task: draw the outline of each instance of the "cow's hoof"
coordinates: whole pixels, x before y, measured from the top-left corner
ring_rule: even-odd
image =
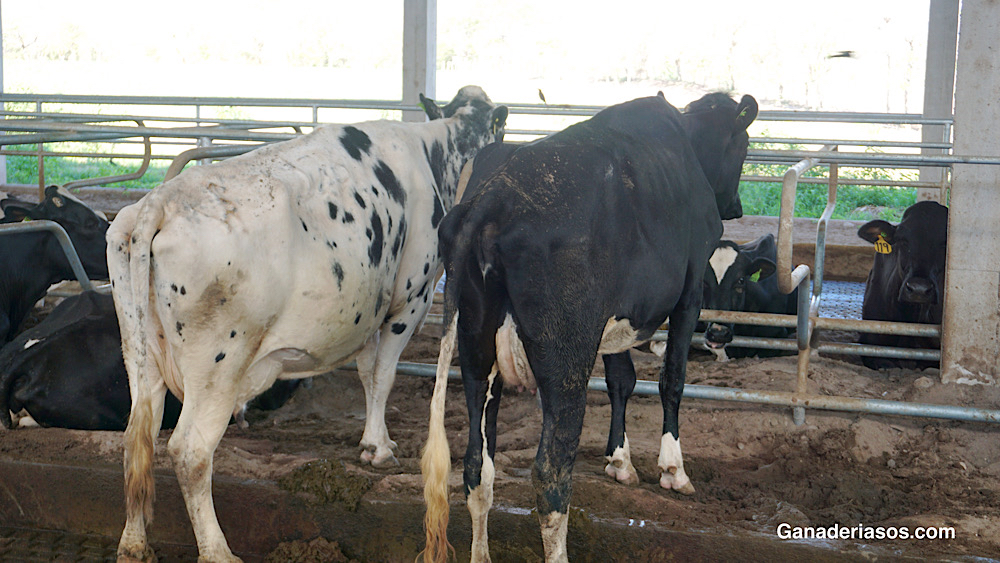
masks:
[[[614,460],[606,465],[605,471],[608,476],[613,477],[620,483],[631,486],[639,484],[639,478],[637,473],[633,466],[620,460]]]
[[[685,495],[690,495],[694,494],[695,490],[690,480],[682,470],[675,473],[669,471],[661,473],[660,485],[663,489],[672,490]]]
[[[117,552],[117,563],[157,563],[157,558],[155,553],[151,547],[147,545],[144,549],[139,552],[120,547]]]
[[[371,449],[366,449],[361,452],[360,458],[362,462],[371,464],[373,467],[383,469],[396,467],[400,465],[398,460],[391,449],[386,449],[381,451],[373,448]]]

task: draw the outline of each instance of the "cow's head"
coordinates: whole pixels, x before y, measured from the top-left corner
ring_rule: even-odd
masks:
[[[108,277],[105,236],[109,223],[103,213],[96,212],[63,188],[54,185],[46,188],[44,198],[37,206],[13,199],[4,199],[0,204],[4,214],[3,222],[17,222],[25,220],[51,220],[61,225],[69,236],[82,264],[89,275],[95,279],[104,279]],[[56,258],[61,264],[64,260],[62,251],[58,249]],[[53,237],[54,248],[58,246]]]
[[[738,192],[739,182],[749,143],[747,128],[758,115],[758,104],[752,96],[746,94],[738,104],[725,93],[711,93],[688,105],[682,114],[685,131],[704,172],[715,193],[719,212],[722,220],[742,217],[742,207]]]
[[[860,227],[858,234],[862,239],[875,244],[877,252],[898,277],[900,284],[898,300],[904,303],[936,306],[942,304],[945,269],[948,211],[946,207],[931,201],[921,201],[907,208],[900,223],[895,225],[883,220],[873,220]]]
[[[777,252],[773,234],[767,234],[750,243],[739,245],[731,241],[721,241],[712,255],[705,273],[704,282],[703,308],[708,309],[732,311],[746,311],[745,305],[748,287],[772,275],[776,269],[774,258]],[[733,323],[724,324],[712,322],[705,330],[706,343],[710,349],[722,349],[733,340]]]
[[[462,117],[468,132],[465,142],[477,149],[490,143],[503,140],[505,123],[508,115],[508,107],[495,105],[480,87],[471,85],[461,88],[452,101],[442,108],[437,105],[435,101],[420,94],[419,98],[427,116],[431,120],[447,118],[458,116]],[[459,150],[465,152],[460,145]]]

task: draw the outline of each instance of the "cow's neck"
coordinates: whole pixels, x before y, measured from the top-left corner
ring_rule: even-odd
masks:
[[[428,154],[428,161],[435,179],[435,188],[441,198],[445,211],[450,210],[454,205],[461,171],[464,165],[471,160],[482,146],[482,137],[474,132],[469,125],[467,117],[454,117],[429,122],[424,144]],[[435,156],[434,142],[440,143],[441,159]]]

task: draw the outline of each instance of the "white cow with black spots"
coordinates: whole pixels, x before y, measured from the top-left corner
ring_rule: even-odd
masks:
[[[384,121],[319,127],[312,133],[212,165],[189,169],[121,212],[108,232],[108,257],[132,398],[132,408],[125,437],[125,477],[127,520],[118,550],[119,560],[152,560],[145,529],[152,516],[153,484],[152,455],[167,388],[183,400],[183,408],[168,447],[195,532],[201,561],[235,561],[217,521],[211,494],[212,457],[235,408],[269,387],[277,379],[301,378],[323,373],[356,358],[366,395],[367,422],[362,441],[362,459],[378,466],[396,463],[384,421],[384,411],[400,353],[429,308],[438,267],[437,226],[454,201],[461,167],[483,146],[501,137],[508,109],[494,105],[480,87],[467,86],[444,109],[423,98],[430,122],[418,124]]]

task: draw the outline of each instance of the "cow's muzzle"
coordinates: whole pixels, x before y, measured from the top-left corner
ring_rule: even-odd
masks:
[[[733,333],[731,327],[716,323],[712,323],[705,332],[706,344],[709,348],[720,349],[724,347],[733,340]]]
[[[933,283],[928,278],[914,277],[910,277],[905,280],[900,289],[899,299],[903,302],[922,304],[936,304],[938,300],[938,293]]]

